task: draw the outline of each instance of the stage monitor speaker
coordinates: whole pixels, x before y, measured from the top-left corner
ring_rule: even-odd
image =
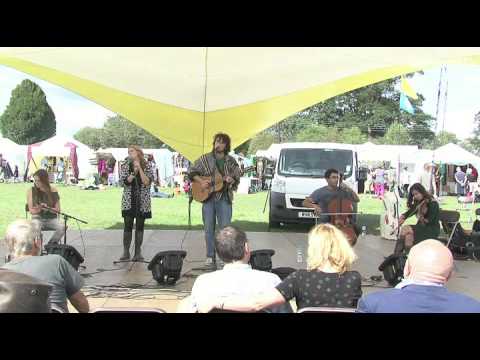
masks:
[[[173,286],[180,277],[181,272],[183,264],[183,259],[186,257],[187,253],[186,251],[176,250],[171,251],[165,251],[157,253],[154,257],[150,262],[148,266],[148,270],[151,270],[153,278],[160,284],[166,283]]]
[[[73,246],[65,244],[48,244],[44,246],[48,254],[56,254],[61,256],[70,263],[75,270],[78,270],[79,266],[84,262],[84,258],[82,256]]]
[[[250,258],[249,262],[253,269],[270,272],[272,269],[272,257],[275,253],[275,251],[271,249],[263,249],[259,250],[256,250],[251,252]]]

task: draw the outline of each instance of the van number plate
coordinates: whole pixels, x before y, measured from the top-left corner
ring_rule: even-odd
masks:
[[[299,212],[298,215],[299,218],[314,218],[315,216],[314,217],[314,212]]]

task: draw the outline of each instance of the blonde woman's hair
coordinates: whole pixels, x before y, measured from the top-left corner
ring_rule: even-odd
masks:
[[[41,226],[38,220],[24,220],[20,219],[15,221],[9,225],[6,231],[5,242],[10,255],[16,257],[31,253],[34,247],[34,242],[39,239],[41,239]]]
[[[315,270],[327,264],[336,269],[339,273],[343,273],[348,270],[352,264],[357,258],[348,240],[344,234],[334,226],[330,224],[321,224],[314,227],[308,234],[308,246],[307,269],[310,270]]]

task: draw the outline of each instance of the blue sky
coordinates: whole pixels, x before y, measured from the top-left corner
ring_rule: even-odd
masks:
[[[0,66],[0,114],[3,112],[10,99],[11,91],[25,78],[31,79],[40,85],[46,94],[48,102],[56,115],[57,125],[57,134],[71,136],[81,128],[86,126],[101,127],[108,116],[115,115],[111,111],[60,87],[4,66]],[[445,126],[445,130],[455,133],[459,138],[463,139],[471,135],[474,115],[480,110],[480,67],[472,65],[449,65],[447,69],[448,87],[448,99]],[[440,68],[424,71],[424,75],[417,75],[408,81],[417,92],[423,94],[426,99],[423,106],[425,112],[435,115]],[[443,114],[442,108],[439,115]]]

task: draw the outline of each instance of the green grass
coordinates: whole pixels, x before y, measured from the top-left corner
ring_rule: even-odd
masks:
[[[123,229],[123,224],[120,209],[122,188],[110,188],[100,191],[86,191],[75,187],[58,185],[58,189],[61,197],[62,211],[87,221],[88,225],[81,225],[83,229]],[[171,199],[152,198],[152,205],[153,219],[147,220],[146,229],[188,229],[188,198],[185,194]],[[246,195],[236,194],[233,212],[233,223],[247,231],[268,231],[268,206],[265,214],[263,211],[267,192]],[[25,218],[26,191],[32,184],[6,184],[0,183],[0,237],[4,234],[7,225],[17,218]],[[381,201],[372,198],[368,195],[361,195],[359,210],[362,214],[358,220],[359,225],[367,225],[369,233],[379,234],[379,215],[383,206]],[[191,212],[193,229],[202,229],[201,204],[193,201]],[[272,231],[284,231],[307,232],[310,226],[299,225],[289,225]],[[457,209],[456,198],[448,197],[443,200],[441,206],[444,209]],[[461,211],[461,219],[465,228],[470,229],[472,224],[467,222],[470,216],[474,217],[473,212]],[[71,229],[77,228],[76,222],[69,221],[69,225]],[[411,218],[407,223],[414,223],[416,218]]]

